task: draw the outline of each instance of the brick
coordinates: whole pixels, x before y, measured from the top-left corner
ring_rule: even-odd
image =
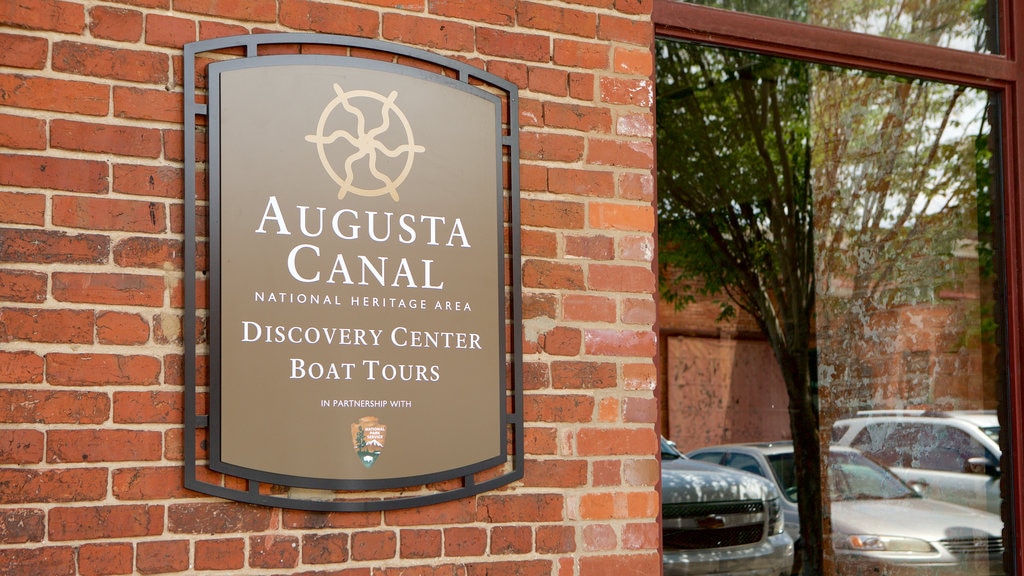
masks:
[[[50,511],[49,522],[49,538],[53,541],[86,540],[105,538],[123,538],[161,535],[163,531],[164,507],[157,505],[126,505],[98,506],[94,505],[89,507],[55,508]]]
[[[520,232],[520,249],[523,256],[528,256],[543,258],[554,258],[558,256],[558,238],[557,234],[553,232],[540,230],[522,229]]]
[[[199,22],[199,39],[203,40],[231,36],[249,34],[249,29],[243,26],[219,22],[205,21]]]
[[[547,354],[558,356],[576,356],[581,352],[582,334],[579,329],[572,327],[560,326],[556,326],[538,336],[538,346]]]
[[[603,296],[570,294],[563,297],[563,305],[562,318],[567,321],[598,322],[606,322],[613,323],[616,319],[616,301],[612,298]]]
[[[613,70],[625,74],[631,74],[643,76],[651,76],[654,71],[654,57],[652,52],[648,49],[623,47],[624,46],[615,46],[613,53]]]
[[[150,331],[148,322],[139,314],[118,312],[103,312],[96,315],[96,337],[98,343],[114,345],[137,345],[146,343],[149,339]]]
[[[594,486],[616,486],[621,484],[623,476],[621,472],[622,462],[619,460],[599,460],[592,463],[592,482]],[[655,476],[655,480],[647,485],[654,485],[660,477],[660,464],[657,471],[659,476]]]
[[[402,529],[399,534],[400,545],[399,552],[400,558],[409,559],[437,558],[441,556],[442,548],[442,531],[438,529]]]
[[[584,556],[579,559],[579,576],[642,576],[657,573],[662,569],[661,555],[657,553],[643,555],[638,554],[622,555],[596,555]]]
[[[0,233],[0,261],[9,262],[51,264],[55,263],[76,264],[98,264],[106,262],[109,251],[109,237],[95,234],[70,235],[64,232],[24,229],[1,228]]]
[[[582,456],[639,455],[646,455],[654,453],[657,447],[657,438],[653,430],[649,428],[636,429],[592,428],[583,428],[576,433],[577,447],[577,453]]]
[[[607,236],[578,236],[574,235],[565,237],[565,256],[573,258],[580,258],[593,261],[611,260],[615,258],[615,252],[614,239]]]
[[[154,574],[187,571],[189,567],[190,553],[190,543],[185,540],[179,540],[173,541],[164,540],[160,541],[142,542],[137,543],[136,566],[140,574]]]
[[[623,367],[624,390],[647,390],[654,391],[657,380],[656,368],[651,364],[628,364]]]
[[[199,503],[173,504],[168,507],[168,530],[173,533],[190,534],[212,534],[265,531],[270,528],[272,510],[268,508],[238,503],[216,502],[214,503]]]
[[[277,7],[274,0],[228,0],[213,2],[209,0],[175,0],[174,5],[175,10],[192,13],[221,17],[234,20],[272,23],[277,20]]]
[[[650,168],[654,161],[654,152],[653,143],[649,141],[631,141],[592,139],[588,148],[586,161],[591,164],[638,168]]]
[[[341,34],[365,37],[374,37],[380,34],[380,16],[377,11],[347,6],[340,6],[304,0],[282,0],[280,4],[280,23],[294,28],[322,33]],[[272,21],[277,18],[273,4],[271,3]]]
[[[655,255],[655,240],[648,236],[628,236],[619,239],[619,259],[631,261],[653,262]]]
[[[288,528],[311,530],[338,529],[349,529],[373,527],[380,527],[382,517],[380,512],[358,512],[332,513],[312,512],[297,510],[282,510],[282,526]]]
[[[574,290],[582,290],[584,286],[583,271],[579,265],[532,259],[526,261],[523,266],[523,286],[530,288],[540,288]]]
[[[609,53],[610,49],[608,44],[567,39],[554,39],[553,44],[553,51],[552,60],[555,65],[585,70],[604,70],[608,68],[610,61]]]
[[[524,415],[527,420],[533,422],[589,422],[594,412],[594,397],[587,395],[555,395],[547,394],[543,395],[531,394],[524,397]]]
[[[113,254],[115,263],[122,267],[129,268],[151,268],[163,270],[181,270],[183,267],[182,242],[178,240],[147,237],[133,237],[122,240],[114,247]]]
[[[559,494],[506,494],[499,495],[493,494],[485,495],[478,497],[477,520],[483,522],[498,523],[521,522],[525,523],[534,522],[558,522],[564,520],[563,514],[565,505],[563,496]]]
[[[531,527],[527,526],[496,526],[491,529],[490,555],[526,554],[532,551],[532,544],[533,536]]]
[[[470,4],[462,0],[429,0],[428,9],[431,14],[448,17],[486,23],[501,26],[509,26],[515,23],[516,17],[516,4],[507,0],[476,0]]]
[[[585,205],[579,202],[546,200],[523,199],[520,204],[521,222],[523,226],[533,226],[560,229],[581,229],[585,223]]]
[[[0,146],[11,148],[33,150],[45,150],[46,144],[45,121],[35,118],[5,114],[0,114]],[[7,208],[5,203],[0,203],[5,209],[0,215],[0,219],[7,222]]]
[[[37,0],[33,2],[5,2],[0,5],[0,23],[18,28],[59,32],[74,34],[81,34],[85,28],[85,14],[84,7],[80,4],[58,0]]]
[[[70,150],[152,158],[160,157],[162,148],[162,141],[160,132],[154,129],[134,126],[118,126],[63,120],[52,120],[50,124],[50,145],[55,148]]]
[[[44,439],[43,433],[37,430],[17,429],[0,429],[0,464],[36,464],[42,462]]]
[[[592,228],[634,231],[654,231],[656,216],[653,206],[645,205],[602,203],[594,203],[590,205],[588,223]]]
[[[162,306],[164,285],[162,277],[124,274],[54,273],[52,281],[52,292],[55,299],[62,302],[72,302],[102,304],[115,304],[156,307]]]
[[[114,393],[113,414],[114,423],[136,424],[159,423],[183,423],[182,393],[176,392],[149,391],[141,392],[123,392],[119,391]]]
[[[159,359],[140,355],[125,356],[106,354],[72,354],[51,352],[45,355],[46,362],[47,378],[50,384],[67,386],[156,385],[160,383],[161,364]]]
[[[613,388],[618,385],[616,364],[604,362],[570,361],[553,361],[551,365],[551,378],[553,387],[557,389],[592,389]]]
[[[545,102],[544,107],[544,118],[547,126],[557,128],[563,128],[586,132],[592,132],[607,133],[611,131],[611,112],[606,108],[589,107],[576,104],[566,104],[554,102]]]
[[[0,33],[0,66],[6,66],[18,68],[40,70],[44,68],[48,54],[49,44],[45,38],[13,34],[6,34]]]
[[[73,192],[94,193],[106,192],[108,187],[108,169],[105,162],[99,161],[37,156],[0,154],[0,185],[31,188],[62,190]]]
[[[46,299],[48,280],[46,273],[19,270],[6,270],[0,269],[0,301],[27,303],[43,303]]]
[[[113,113],[115,117],[122,118],[161,121],[163,122],[180,123],[184,121],[184,104],[180,93],[131,87],[115,86],[113,90]],[[164,169],[174,172],[181,172],[170,167],[146,167],[133,164],[127,166],[133,168],[155,170]],[[118,165],[115,165],[115,182],[116,178]],[[182,195],[179,190],[178,196]]]
[[[475,33],[473,27],[465,24],[449,20],[431,20],[416,16],[410,16],[401,14],[385,13],[383,17],[382,28],[382,37],[386,40],[436,49],[466,52],[473,52]]]
[[[239,570],[244,567],[245,555],[245,541],[239,537],[230,539],[200,540],[195,543],[194,566],[196,570]]]
[[[365,531],[352,534],[351,555],[352,561],[379,560],[394,559],[397,552],[397,535],[391,531]]]
[[[0,192],[0,206],[4,207],[0,213],[0,222],[14,224],[19,224],[41,226],[45,224],[46,197],[42,194],[7,192]],[[0,233],[10,236],[19,235],[21,231],[14,231],[4,232],[0,229]]]
[[[577,488],[587,486],[588,462],[581,460],[559,460],[527,460],[524,469],[524,485],[534,487],[565,488]]]
[[[592,290],[601,291],[627,293],[653,293],[657,285],[657,279],[655,273],[647,266],[637,266],[595,263],[589,266],[588,285]]]
[[[45,511],[33,508],[14,508],[0,511],[0,544],[6,545],[33,542],[41,542],[45,536]]]
[[[161,432],[120,429],[102,429],[100,430],[49,430],[47,438],[47,462],[54,463],[91,462],[152,461],[161,459],[162,437]]]
[[[131,543],[115,543],[111,544],[87,544],[79,547],[79,575],[84,576],[102,576],[128,574],[132,574],[135,551]]]
[[[646,20],[625,18],[611,14],[605,13],[599,15],[597,36],[599,39],[626,43],[645,47],[650,46],[654,36],[653,26]]]
[[[625,324],[644,325],[653,325],[657,319],[657,302],[652,298],[627,298],[622,301],[622,312],[620,320]]]
[[[601,101],[605,103],[630,105],[647,108],[653,104],[653,86],[649,78],[638,78],[604,77],[600,79]]]
[[[636,356],[650,358],[654,356],[657,346],[655,335],[648,331],[607,330],[591,329],[585,331],[585,350],[587,354],[618,356]]]
[[[643,137],[652,138],[654,134],[654,120],[652,114],[643,113],[639,114],[624,114],[617,119],[615,133],[622,136]]]
[[[589,102],[594,100],[596,92],[596,78],[592,73],[570,72],[569,77],[569,94],[572,98]]]
[[[584,147],[584,139],[579,136],[565,134],[530,132],[522,132],[520,136],[520,150],[522,159],[540,161],[577,162],[583,159]]]
[[[91,35],[96,38],[125,42],[138,42],[142,36],[143,15],[140,11],[106,6],[93,6],[89,11],[89,30]]]
[[[2,389],[0,393],[0,422],[11,423],[86,424],[99,424],[108,420],[110,412],[110,400],[107,394],[95,392],[62,391],[29,389]]]
[[[547,293],[528,292],[523,294],[523,317],[527,319],[538,318],[556,318],[557,313],[558,299],[555,295]]]
[[[554,193],[594,197],[612,197],[615,192],[615,181],[613,172],[594,172],[596,171],[553,167],[548,170],[548,180],[549,190]]]
[[[583,532],[583,538],[584,548],[588,551],[606,551],[615,550],[618,545],[618,541],[617,536],[613,527],[607,524],[592,524],[584,527]]]
[[[25,309],[3,308],[0,312],[0,341],[5,342],[18,341],[79,344],[92,344],[94,340],[94,314],[87,310],[66,310],[29,308]]]
[[[0,576],[17,576],[34,575],[59,576],[76,576],[75,548],[68,546],[46,546],[39,548],[16,548],[0,549]],[[7,6],[16,4],[12,2],[3,4]]]
[[[154,166],[118,164],[113,166],[113,191],[125,194],[144,196],[156,196],[164,198],[182,198],[184,187],[183,177],[184,173],[181,169],[169,166]]]
[[[32,503],[73,502],[99,500],[105,498],[107,486],[107,469],[54,469],[44,470],[9,468],[2,468],[0,472],[0,484],[4,489],[0,494],[0,504]]]
[[[523,27],[591,38],[595,37],[597,32],[597,15],[592,12],[587,12],[534,2],[520,2],[517,8],[517,23]]]
[[[112,476],[112,492],[115,498],[122,500],[156,500],[188,497],[190,493],[182,486],[182,472],[179,466],[161,466],[159,467],[144,467],[120,468],[113,471]]]
[[[478,28],[476,36],[477,50],[481,53],[487,55],[536,62],[549,62],[550,42],[548,36],[529,34],[515,33],[497,29],[487,28]]]
[[[179,48],[183,45],[197,40],[197,25],[193,20],[158,14],[147,14],[145,24],[145,38],[146,44],[171,48]]]
[[[532,92],[539,94],[545,94],[562,97],[568,95],[568,74],[565,70],[550,68],[533,67],[529,68],[528,89]]]
[[[109,47],[70,41],[60,41],[53,44],[51,61],[54,71],[63,72],[85,76],[151,84],[167,84],[169,80],[170,66],[169,57],[165,54],[154,52]]]
[[[555,428],[529,428],[524,431],[524,448],[527,453],[533,455],[555,455],[557,452],[557,433]]]
[[[302,538],[302,564],[324,564],[343,563],[348,561],[348,549],[349,535],[345,533],[338,533],[334,534],[305,534]]]
[[[576,529],[571,526],[559,526],[542,525],[536,527],[535,544],[536,552],[542,554],[568,554],[576,551]]]
[[[410,508],[385,512],[385,524],[391,526],[414,526],[426,524],[439,525],[471,522],[474,517],[475,512],[471,501],[458,500],[433,505],[428,508]]]
[[[148,202],[137,200],[124,200],[105,198],[59,196],[52,198],[53,214],[53,224],[72,228],[158,234],[167,231],[167,206],[161,202]]]
[[[627,397],[622,400],[622,421],[628,423],[656,423],[658,415],[658,403],[656,399],[650,398],[643,398]]]
[[[443,529],[444,541],[444,557],[481,556],[486,552],[488,541],[486,529],[475,527],[452,527]]]

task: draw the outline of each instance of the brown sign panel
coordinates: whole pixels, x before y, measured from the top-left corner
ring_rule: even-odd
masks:
[[[292,487],[343,490],[401,487],[463,477],[504,463],[508,456],[507,359],[506,192],[503,185],[503,100],[495,91],[418,68],[352,57],[291,55],[228,59],[209,64],[210,308],[210,469],[241,478]]]

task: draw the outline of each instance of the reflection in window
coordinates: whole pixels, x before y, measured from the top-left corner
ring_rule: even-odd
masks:
[[[999,416],[995,413],[1006,393],[1000,354],[998,233],[993,215],[998,213],[992,117],[996,105],[987,90],[829,67],[671,41],[659,41],[657,101],[660,266],[663,296],[681,306],[712,295],[720,299],[723,315],[744,314],[754,319],[773,349],[786,383],[793,421],[773,438],[721,438],[725,442],[793,440],[801,519],[819,525],[830,508],[832,532],[822,544],[842,574],[868,569],[885,572],[896,551],[909,563],[930,555],[953,567],[969,560],[975,574],[1002,574]],[[868,498],[870,483],[882,476],[897,498]],[[875,515],[877,527],[853,521],[862,514]],[[908,520],[903,527],[882,521],[892,514]],[[956,548],[969,539],[984,543],[972,548]],[[944,533],[914,531],[924,524]],[[810,457],[828,452],[834,444],[832,459]],[[807,528],[803,541],[818,544]]]
[[[997,6],[996,0],[862,0],[852,2],[848,0],[675,0],[712,7],[812,24],[836,29],[916,42],[947,48],[986,53],[999,53],[994,32]]]

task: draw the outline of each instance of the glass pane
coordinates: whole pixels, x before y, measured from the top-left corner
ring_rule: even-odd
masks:
[[[805,573],[822,574],[832,564],[836,574],[895,573],[925,569],[973,574],[1003,574],[1000,416],[996,410],[1006,395],[1000,344],[1000,263],[997,222],[999,192],[993,178],[998,157],[996,101],[986,90],[792,61],[659,39],[657,88],[659,253],[663,299],[685,310],[683,333],[726,333],[752,323],[771,347],[789,402],[790,426],[752,428],[738,418],[720,430],[718,442],[771,464],[777,491],[798,508]],[[722,385],[702,385],[690,401],[709,406],[742,406],[773,396],[767,370],[740,369],[750,358],[735,356],[726,364],[719,358],[667,358],[668,365],[712,367],[687,373]],[[710,421],[691,411],[676,425],[671,404],[667,409],[670,428],[683,432],[676,440],[684,452],[714,446],[686,444],[689,439],[709,437]],[[716,302],[722,314],[716,318],[705,313],[708,302]],[[822,532],[824,515],[830,516],[831,532]],[[688,346],[690,355],[706,348]]]
[[[923,43],[937,46],[984,53],[997,53],[999,49],[995,26],[997,10],[997,0],[801,0],[793,1],[771,0],[676,0],[712,7],[789,20],[843,30]]]

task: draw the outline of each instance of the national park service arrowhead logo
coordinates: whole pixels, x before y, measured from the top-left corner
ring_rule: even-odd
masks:
[[[368,90],[344,90],[337,84],[333,84],[335,98],[328,103],[321,113],[315,134],[306,135],[305,140],[315,144],[322,166],[339,187],[338,198],[342,199],[349,193],[361,196],[379,196],[387,194],[395,201],[399,201],[398,188],[409,175],[416,154],[426,151],[423,146],[415,144],[412,128],[404,112],[396,105],[397,91],[392,91],[387,96]]]
[[[378,418],[373,416],[362,417],[357,423],[351,423],[351,432],[354,450],[362,463],[366,468],[370,468],[380,456],[385,441],[387,426],[379,422]]]

